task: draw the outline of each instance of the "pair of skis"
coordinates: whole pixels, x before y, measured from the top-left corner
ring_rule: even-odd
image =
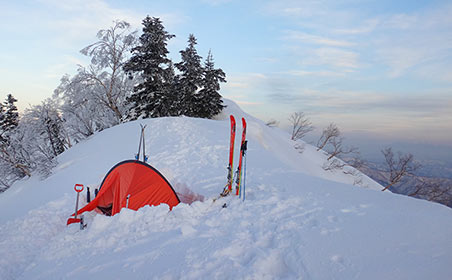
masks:
[[[138,161],[140,157],[141,152],[141,148],[142,146],[143,162],[147,162],[148,158],[148,157],[145,153],[145,138],[144,133],[146,126],[147,125],[144,125],[140,124],[141,128],[141,132],[139,144],[138,148],[138,152],[135,156],[135,159]]]
[[[240,148],[239,160],[239,164],[236,173],[236,187],[235,194],[241,197],[243,192],[243,199],[245,199],[245,188],[244,179],[242,182],[242,174],[244,175],[242,171],[243,161],[247,149],[246,132],[246,120],[242,117],[242,136]],[[233,170],[234,144],[235,145],[236,122],[234,116],[230,115],[231,128],[230,141],[229,161],[228,168],[228,178],[227,176],[228,181],[226,186],[222,194],[225,196],[232,192],[232,187],[234,175]]]

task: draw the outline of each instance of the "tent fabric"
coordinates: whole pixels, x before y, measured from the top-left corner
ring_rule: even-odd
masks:
[[[128,208],[136,210],[146,205],[151,205],[155,206],[164,203],[169,205],[170,209],[180,203],[178,196],[170,184],[161,173],[151,166],[143,162],[135,160],[127,160],[117,164],[108,172],[103,181],[96,197],[88,204],[77,212],[77,214],[92,210],[99,209],[106,214],[114,215],[127,205],[127,198],[129,195]]]

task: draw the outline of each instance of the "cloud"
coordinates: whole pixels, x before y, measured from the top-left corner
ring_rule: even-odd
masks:
[[[342,71],[343,72],[335,71],[326,71],[328,70],[322,71],[315,71],[297,70],[291,70],[293,71],[288,71],[287,74],[295,76],[304,77],[308,76],[323,77],[342,77],[346,75],[346,72]]]
[[[249,88],[249,84],[245,82],[228,82],[222,87],[226,88],[243,89]]]
[[[233,1],[231,0],[202,0],[202,2],[206,3],[213,6],[216,6],[231,2]]]
[[[239,100],[235,102],[240,105],[254,106],[261,105],[264,103],[262,102],[246,101],[241,101]]]
[[[275,104],[282,104],[285,112],[303,110],[316,126],[324,126],[331,122],[337,123],[343,131],[362,130],[388,136],[393,139],[398,137],[406,139],[410,138],[452,141],[450,133],[452,129],[452,97],[447,90],[428,93],[422,92],[409,95],[393,93],[357,91],[331,90],[323,91],[306,88],[298,91],[291,91],[274,93],[267,95],[270,103]]]
[[[58,32],[59,42],[68,44],[71,42],[85,40],[91,33],[93,38],[98,30],[107,28],[112,26],[114,20],[124,20],[130,23],[133,29],[141,29],[141,21],[147,15],[143,13],[126,9],[118,9],[111,6],[105,1],[101,0],[78,0],[70,1],[48,0],[39,0],[43,5],[52,10],[55,16],[45,20],[48,29]],[[149,16],[154,16],[159,17],[167,28],[173,25],[177,25],[187,20],[186,16],[175,13],[161,13],[157,12]]]
[[[447,61],[448,64],[452,63],[452,21],[450,15],[452,12],[452,5],[447,5],[434,9],[428,10],[422,13],[404,14],[391,15],[384,19],[374,39],[378,61],[386,65],[389,69],[388,73],[390,77],[395,78],[411,73],[427,73],[423,68],[432,69],[431,64],[436,65]]]
[[[323,45],[335,47],[346,47],[353,46],[354,44],[350,42],[347,41],[334,39],[316,35],[310,34],[304,32],[298,31],[285,31],[286,36],[285,34],[284,38],[290,40],[294,40],[299,41],[303,43],[312,44]]]
[[[59,19],[58,22],[62,23],[64,27],[79,27],[83,28],[86,26],[100,27],[106,24],[110,25],[112,21],[118,19],[125,20],[134,25],[139,25],[141,21],[141,17],[135,17],[139,14],[130,10],[112,8],[104,0],[78,0],[70,1],[48,0],[40,0],[41,3],[51,9],[56,14],[55,18],[60,18],[62,17],[65,19]],[[90,21],[83,23],[83,21],[90,19]],[[57,14],[62,13],[60,17]]]
[[[306,65],[321,65],[330,66],[338,68],[348,68],[349,70],[354,69],[359,67],[358,58],[359,58],[359,54],[355,52],[347,50],[337,48],[333,48],[321,47],[323,48],[318,48],[311,51],[307,58],[303,59],[302,63]]]
[[[343,1],[324,0],[320,1],[310,0],[302,1],[288,0],[268,1],[264,6],[263,10],[265,14],[279,17],[297,27],[298,30],[282,31],[282,36],[285,40],[297,42],[299,47],[303,51],[298,55],[303,61],[303,65],[322,65],[332,67],[343,67],[351,69],[356,69],[363,65],[370,69],[374,74],[384,78],[390,78],[409,77],[419,79],[450,81],[450,75],[437,70],[434,75],[428,75],[427,69],[431,69],[445,61],[450,65],[452,61],[452,4],[448,3],[433,4],[420,7],[414,7],[410,12],[395,13],[388,10],[383,13],[378,14],[368,9],[368,4],[358,3],[353,7],[344,7]],[[303,59],[310,56],[312,59]],[[324,71],[329,69],[319,69]]]
[[[60,61],[59,63],[54,64],[50,65],[45,69],[44,73],[44,77],[52,79],[60,79],[65,72],[67,72],[67,69],[76,68],[73,66],[78,65],[83,65],[84,63],[82,60],[74,56],[64,55]]]
[[[228,82],[222,85],[222,93],[232,98],[237,96],[237,90],[247,90],[248,92],[256,89],[269,78],[267,76],[261,73],[234,73],[229,75],[228,76]]]
[[[256,58],[256,61],[268,63],[274,63],[279,62],[279,59],[278,59],[274,57],[258,57],[260,58]]]
[[[342,113],[361,114],[371,112],[382,112],[389,111],[411,116],[420,117],[432,117],[450,115],[450,110],[452,110],[452,98],[448,90],[427,93],[423,92],[409,94],[392,93],[373,91],[352,91],[332,89],[328,90],[317,90],[306,88],[293,91],[274,93],[267,95],[271,102],[282,102],[288,104],[303,104],[304,107],[309,107],[311,111],[321,111],[335,113]],[[448,119],[452,118],[452,115],[446,118]]]
[[[386,64],[390,68],[388,73],[390,78],[396,78],[401,76],[406,73],[406,71],[422,62],[422,61],[426,59],[422,51],[418,48],[409,48],[404,46],[398,45],[400,46],[387,47],[383,47],[376,52],[379,56],[382,63]]]
[[[365,20],[360,24],[355,26],[349,27],[338,28],[333,30],[333,33],[344,35],[360,35],[370,33],[374,31],[378,26],[380,22],[380,20],[376,18],[372,19]]]
[[[263,6],[263,11],[269,14],[277,15],[286,17],[295,18],[316,18],[323,15],[327,14],[329,9],[328,8],[327,1],[307,0],[302,1],[292,0],[278,0],[276,1],[267,1]],[[330,3],[334,5],[334,1]]]

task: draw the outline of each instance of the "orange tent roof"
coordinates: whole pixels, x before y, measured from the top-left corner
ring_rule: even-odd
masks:
[[[86,211],[91,211],[97,208],[108,215],[114,215],[127,205],[127,197],[129,197],[128,202],[128,208],[136,210],[146,205],[158,205],[162,203],[169,205],[170,209],[180,203],[180,201],[175,191],[161,173],[151,166],[143,162],[134,160],[127,160],[117,164],[108,172],[101,185],[97,196],[87,205],[78,211],[78,215]]]

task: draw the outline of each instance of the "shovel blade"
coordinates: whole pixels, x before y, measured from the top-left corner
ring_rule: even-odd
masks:
[[[80,223],[81,221],[81,219],[77,218],[69,218],[67,221],[67,225],[69,225],[75,223]]]

